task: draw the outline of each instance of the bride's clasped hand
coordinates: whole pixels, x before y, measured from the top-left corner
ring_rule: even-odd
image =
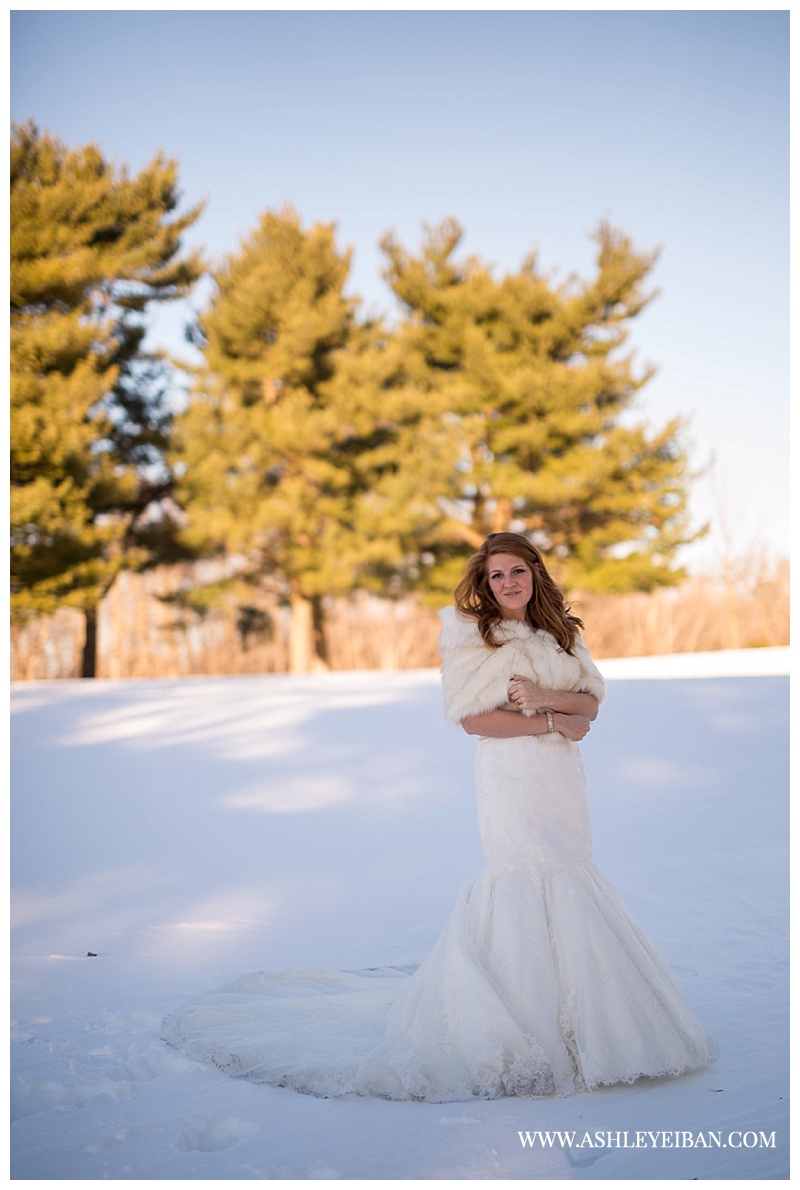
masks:
[[[568,715],[553,711],[553,705],[559,701],[558,692],[540,689],[529,679],[515,675],[509,683],[508,690],[509,700],[521,710],[538,713],[550,710],[554,715],[554,728],[571,740],[578,742],[586,736],[591,726],[591,719],[585,714],[572,713]],[[595,707],[593,718],[598,711]]]

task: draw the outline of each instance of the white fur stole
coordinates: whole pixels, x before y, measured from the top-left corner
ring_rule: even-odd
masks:
[[[574,656],[560,650],[553,636],[542,630],[532,630],[527,624],[514,620],[504,620],[493,629],[495,639],[505,642],[497,649],[489,648],[483,641],[476,621],[464,616],[453,607],[448,607],[439,612],[443,623],[440,641],[445,711],[447,721],[456,726],[466,717],[506,706],[508,702],[508,682],[515,675],[526,677],[545,689],[591,693],[602,703],[605,696],[605,682],[580,638],[576,642]]]

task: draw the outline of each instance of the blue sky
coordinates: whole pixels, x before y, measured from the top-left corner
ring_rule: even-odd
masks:
[[[543,267],[558,277],[593,272],[592,230],[606,217],[644,249],[662,248],[652,279],[661,296],[633,323],[631,342],[642,361],[658,364],[658,375],[642,393],[637,413],[658,427],[675,414],[691,416],[692,459],[697,468],[717,459],[693,490],[696,521],[724,517],[738,552],[759,540],[775,553],[788,553],[789,39],[789,11],[192,11],[36,11],[11,13],[11,118],[34,120],[75,147],[93,140],[115,161],[140,169],[160,150],[177,159],[187,205],[206,198],[208,207],[187,242],[205,245],[212,260],[236,249],[266,209],[292,202],[306,222],[337,222],[339,245],[355,249],[350,285],[369,311],[393,311],[392,297],[381,277],[380,237],[390,228],[410,250],[419,245],[421,224],[455,216],[466,230],[462,248],[509,272],[535,247]],[[719,527],[685,556],[694,568],[709,569],[720,561]],[[158,319],[153,337],[175,349],[188,311],[176,309]]]

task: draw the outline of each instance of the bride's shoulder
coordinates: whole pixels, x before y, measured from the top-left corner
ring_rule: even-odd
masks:
[[[440,640],[440,648],[450,648],[479,643],[483,645],[477,621],[463,613],[454,606],[447,606],[439,611],[442,626]]]

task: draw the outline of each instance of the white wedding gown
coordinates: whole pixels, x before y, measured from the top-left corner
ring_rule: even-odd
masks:
[[[479,1097],[561,1095],[649,1076],[673,1075],[708,1064],[715,1051],[664,963],[592,860],[585,779],[578,747],[557,733],[478,742],[476,767],[479,825],[488,866],[460,895],[431,955],[413,972],[389,968],[355,972],[297,972],[251,975],[178,1011],[164,1021],[164,1038],[191,1056],[236,1076],[323,1096],[355,1094],[439,1102]]]

